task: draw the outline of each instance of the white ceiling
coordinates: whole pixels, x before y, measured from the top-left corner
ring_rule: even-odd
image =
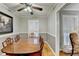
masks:
[[[23,10],[24,11],[19,12],[15,11],[19,8],[24,6],[20,5],[22,4],[16,3],[4,3],[4,5],[5,5],[13,12],[17,14],[15,15],[24,16],[30,17],[28,16],[37,17],[48,17],[50,13],[51,13],[53,9],[56,5],[56,3],[34,3],[31,5],[34,5],[39,6],[43,8],[43,11],[40,11],[33,9],[34,15],[30,15],[30,13]]]
[[[68,4],[62,8],[62,11],[79,11],[79,3],[72,3]]]

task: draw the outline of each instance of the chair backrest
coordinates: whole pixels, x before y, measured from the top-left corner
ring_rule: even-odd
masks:
[[[7,45],[5,40],[3,43],[2,41],[2,46],[4,47],[8,46]]]
[[[43,37],[42,39],[41,35],[39,39],[41,51],[43,48],[44,44]]]
[[[5,40],[7,45],[12,44],[13,43],[13,39],[9,37]]]
[[[29,37],[32,38],[34,37],[34,32],[33,32],[29,34]]]
[[[76,33],[70,33],[70,35],[69,35],[72,47],[72,49],[74,49],[76,45],[75,43],[77,43],[76,40],[78,40],[78,34]]]
[[[70,43],[74,43],[72,44],[76,43],[76,40],[78,40],[78,34],[76,33],[70,33],[70,37],[69,35],[71,41],[73,41]]]
[[[15,42],[17,42],[21,39],[20,36],[21,35],[16,35],[15,40]]]
[[[75,50],[76,44],[77,42],[78,44],[77,39],[78,41],[78,37],[77,33],[70,33],[69,38],[70,36],[70,38],[72,49],[71,57],[73,55]]]

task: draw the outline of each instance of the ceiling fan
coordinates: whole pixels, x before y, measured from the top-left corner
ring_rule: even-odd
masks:
[[[26,6],[24,7],[23,7],[17,10],[18,11],[22,11],[23,10],[27,11],[28,10],[32,16],[33,14],[33,9],[35,9],[41,11],[43,10],[43,8],[35,6],[31,5],[33,4],[25,3],[21,3],[19,4]]]

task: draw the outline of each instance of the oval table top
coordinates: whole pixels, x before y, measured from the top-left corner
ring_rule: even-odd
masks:
[[[3,48],[2,47],[2,52],[6,53],[17,54],[25,54],[32,53],[36,52],[40,50],[40,43],[34,43],[34,39],[29,39],[31,38],[27,39],[21,39],[17,42],[14,42],[14,43]],[[38,38],[37,40],[39,40]]]

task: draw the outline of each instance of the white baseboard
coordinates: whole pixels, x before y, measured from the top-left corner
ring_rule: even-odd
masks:
[[[51,48],[52,54],[53,52],[56,57],[56,54],[55,53],[47,41],[44,42],[49,46],[50,50]]]

